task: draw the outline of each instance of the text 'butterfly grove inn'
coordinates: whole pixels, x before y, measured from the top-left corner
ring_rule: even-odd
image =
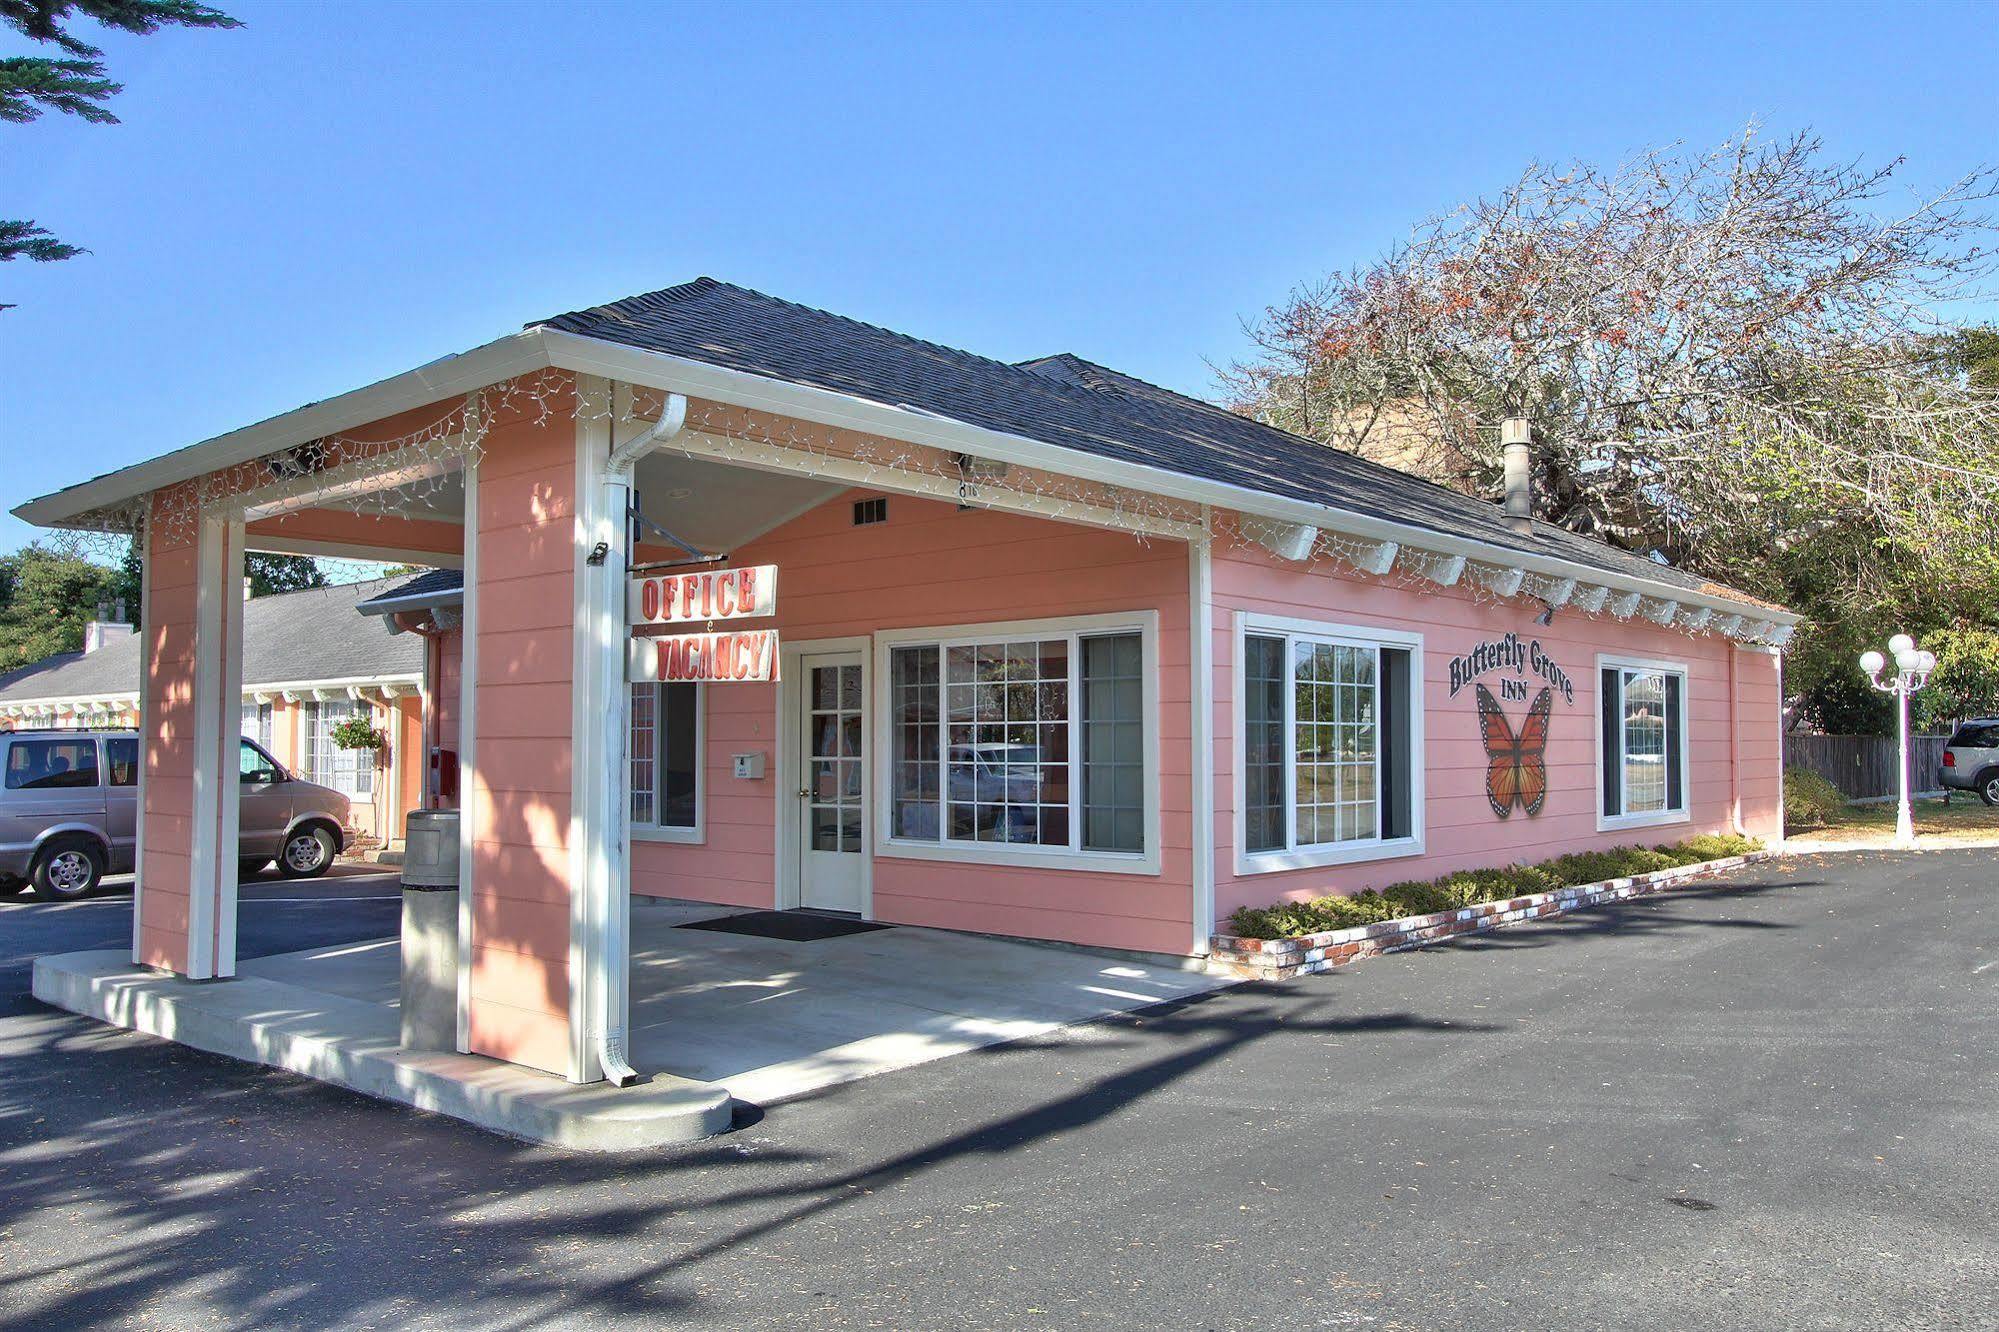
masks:
[[[41,526],[135,531],[145,560],[140,870],[132,962],[191,980],[235,975],[235,767],[244,551],[275,550],[403,561],[436,569],[363,607],[385,627],[430,638],[429,727],[459,810],[456,1048],[582,1082],[627,1076],[629,902],[635,894],[1198,958],[1232,909],[1701,832],[1780,836],[1780,651],[1797,617],[1723,586],[1527,517],[1523,489],[1497,507],[1066,355],[1004,364],[706,279],[547,320],[472,350],[26,503],[15,512]]]

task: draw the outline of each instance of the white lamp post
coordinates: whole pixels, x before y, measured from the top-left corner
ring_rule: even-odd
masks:
[[[1888,662],[1879,651],[1867,651],[1858,660],[1874,688],[1896,695],[1898,718],[1898,761],[1899,797],[1895,845],[1904,848],[1913,846],[1914,838],[1908,771],[1908,697],[1925,685],[1937,662],[1933,653],[1917,650],[1913,639],[1908,634],[1897,634],[1890,639],[1888,646],[1895,670],[1892,676],[1884,681],[1882,673]]]

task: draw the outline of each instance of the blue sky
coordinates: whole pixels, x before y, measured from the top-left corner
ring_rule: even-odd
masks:
[[[30,217],[94,253],[64,264],[0,266],[0,398],[0,507],[488,340],[535,318],[707,274],[1008,360],[1067,349],[1188,392],[1210,390],[1209,364],[1243,350],[1238,324],[1302,280],[1370,258],[1422,217],[1503,185],[1530,159],[1609,159],[1676,140],[1711,147],[1756,118],[1772,135],[1813,127],[1838,155],[1907,159],[1910,182],[1933,186],[1999,155],[1992,77],[1999,64],[1999,5],[1391,6],[318,4],[232,0],[245,30],[99,38],[124,92],[116,128],[56,117],[0,129],[0,217]],[[34,534],[5,516],[0,551]]]

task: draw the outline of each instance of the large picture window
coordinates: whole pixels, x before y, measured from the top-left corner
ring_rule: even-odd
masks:
[[[701,828],[701,765],[700,684],[643,682],[631,685],[628,743],[631,822],[635,836],[660,840],[697,841]]]
[[[1150,714],[1146,636],[1144,627],[1108,626],[893,643],[887,648],[888,834],[890,843],[1099,857],[1151,857],[1156,800],[1147,768],[1154,724]]]
[[[333,742],[331,733],[341,722],[357,717],[368,718],[368,706],[352,700],[312,701],[305,706],[307,779],[353,796],[368,797],[373,793],[376,755],[374,751],[338,748]]]
[[[1420,852],[1416,757],[1420,750],[1420,721],[1411,705],[1421,643],[1416,636],[1241,616],[1240,786],[1242,872],[1309,866]]]
[[[1685,720],[1686,668],[1673,664],[1600,659],[1600,706],[1599,746],[1602,796],[1601,822],[1612,827],[1681,821],[1687,817],[1685,768],[1687,738]]]

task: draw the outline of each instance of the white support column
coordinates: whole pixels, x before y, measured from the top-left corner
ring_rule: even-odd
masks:
[[[131,917],[132,960],[136,966],[142,964],[142,939],[147,797],[147,739],[148,733],[146,701],[151,670],[153,629],[150,623],[140,623],[137,630],[139,659],[138,694],[132,705],[137,736],[134,802],[133,883]],[[141,518],[131,538],[136,559],[138,584],[142,592],[147,586],[150,537],[150,513]]]
[[[241,669],[243,527],[239,518],[201,516],[197,549],[193,778],[189,852],[189,911],[188,978],[217,979],[234,976],[236,919]]]
[[[459,869],[457,985],[457,1048],[460,1053],[470,1053],[471,983],[473,940],[474,851],[476,830],[478,629],[481,594],[479,579],[479,465],[476,457],[468,457],[464,473],[463,566],[461,620],[461,647],[458,716],[459,791],[458,796]]]
[[[1208,955],[1215,914],[1215,782],[1212,551],[1210,539],[1189,541],[1189,657],[1191,712],[1192,831],[1192,952],[1198,956]],[[1210,513],[1203,507],[1203,525],[1207,525]]]
[[[574,631],[572,837],[573,871],[570,1026],[573,1082],[612,1081],[621,1085],[634,1075],[627,1062],[630,949],[626,751],[629,697],[625,681],[625,586],[630,557],[629,505],[632,458],[612,459],[617,424],[630,410],[623,390],[593,376],[579,376],[577,421],[576,624]],[[628,434],[637,437],[649,424],[633,421]]]

